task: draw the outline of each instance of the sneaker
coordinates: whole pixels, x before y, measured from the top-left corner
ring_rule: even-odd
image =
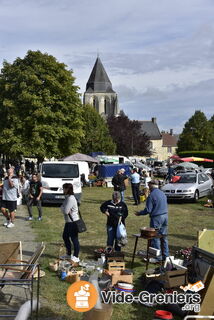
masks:
[[[74,262],[79,263],[80,261],[80,259],[78,257],[72,256],[71,260]]]
[[[11,222],[8,220],[7,219],[5,223],[3,223],[3,226],[6,226]]]
[[[9,222],[6,227],[9,228],[13,228],[15,225],[11,222]]]
[[[32,221],[33,219],[33,217],[28,217],[27,216],[26,221]]]
[[[161,261],[155,258],[150,258],[148,259],[150,263],[155,263],[153,264],[160,262],[161,262]],[[147,258],[142,259],[145,261],[147,261]]]
[[[71,260],[71,255],[66,255],[68,254],[58,257],[62,260]]]
[[[42,221],[42,217],[38,217],[38,221]]]

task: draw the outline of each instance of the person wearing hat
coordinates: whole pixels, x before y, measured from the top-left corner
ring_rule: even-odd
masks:
[[[168,241],[167,237],[168,217],[168,210],[167,199],[163,191],[159,190],[159,180],[152,180],[148,182],[148,184],[150,190],[150,194],[147,199],[145,209],[134,214],[138,216],[150,214],[150,228],[156,228],[159,230],[159,234],[164,236],[161,241],[163,241],[162,246],[163,251],[161,256],[158,256],[157,259],[151,259],[150,263],[151,262],[156,262],[161,260],[165,260],[169,255]],[[155,238],[151,240],[151,247],[161,250],[160,238]]]
[[[119,191],[121,196],[121,201],[124,202],[125,191],[126,189],[125,182],[124,182],[128,177],[124,174],[126,169],[122,168],[120,169],[119,169],[112,179],[112,184],[114,187],[114,191]]]

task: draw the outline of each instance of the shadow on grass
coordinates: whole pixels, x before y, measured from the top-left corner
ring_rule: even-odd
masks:
[[[99,205],[99,206],[104,202],[108,200],[110,200],[106,198],[104,199],[100,199],[98,200],[94,199],[90,199],[84,200],[84,204],[87,203],[91,203],[89,204],[95,203]]]
[[[170,254],[175,253],[175,252],[180,250],[184,248],[186,246],[180,247],[182,246],[169,245],[169,248]]]
[[[168,236],[170,236],[181,239],[190,240],[196,240],[196,236],[185,234],[168,234]]]
[[[26,217],[16,215],[15,217],[17,220],[21,220],[25,221],[26,219]]]

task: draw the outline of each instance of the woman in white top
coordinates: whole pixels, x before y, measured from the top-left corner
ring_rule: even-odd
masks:
[[[70,183],[65,183],[63,186],[63,191],[66,196],[64,201],[61,207],[61,210],[64,215],[65,223],[63,234],[63,238],[67,253],[65,256],[59,257],[62,259],[68,259],[72,261],[74,265],[78,265],[79,261],[79,251],[80,249],[78,237],[78,232],[76,224],[74,222],[78,220],[79,220],[78,207],[77,202],[75,196],[74,198],[73,185]],[[74,253],[72,256],[71,251],[72,251],[71,243],[72,241],[74,249]]]

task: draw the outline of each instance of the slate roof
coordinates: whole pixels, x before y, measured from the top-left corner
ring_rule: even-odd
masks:
[[[95,92],[97,93],[101,92],[102,93],[114,93],[113,88],[112,90],[112,85],[99,57],[97,57],[96,61],[91,73],[88,81],[86,85],[86,92],[91,93]]]
[[[141,125],[142,130],[150,139],[151,140],[161,140],[162,138],[162,137],[157,124],[155,119],[150,121],[139,121]]]
[[[163,147],[177,147],[178,135],[172,135],[169,133],[162,133],[163,143]]]

